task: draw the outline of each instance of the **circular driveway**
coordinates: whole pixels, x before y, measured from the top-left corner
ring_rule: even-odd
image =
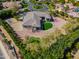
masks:
[[[27,8],[32,11],[48,11],[48,6],[45,4],[40,5],[31,3],[32,2],[27,3],[28,5],[28,7]],[[42,6],[42,8],[38,9],[34,8],[34,6]]]

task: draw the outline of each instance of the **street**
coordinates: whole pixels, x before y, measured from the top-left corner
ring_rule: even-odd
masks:
[[[3,58],[4,59],[10,59],[10,58],[7,53],[7,52],[4,47],[2,41],[1,42],[2,37],[0,35],[0,52],[3,57],[0,56],[1,59]]]
[[[19,50],[18,48],[15,44],[12,39],[7,32],[1,25],[0,28],[2,31],[2,32],[5,36],[8,41],[11,41],[11,43],[15,48],[17,55]],[[11,54],[13,53],[13,55],[14,55],[14,51],[12,50],[9,51],[9,56],[10,54],[11,55],[11,58],[11,59],[14,58],[12,59],[17,59],[17,56],[16,56],[12,56]],[[7,50],[9,50],[8,48]],[[18,57],[18,59],[19,59],[19,58]]]

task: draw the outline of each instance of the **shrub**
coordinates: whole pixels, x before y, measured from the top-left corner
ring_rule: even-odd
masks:
[[[35,37],[29,37],[28,42],[29,43],[40,43],[40,39]]]
[[[24,8],[24,12],[26,12],[31,11],[27,9],[29,8]]]
[[[75,45],[78,50],[79,48],[79,43],[78,41]]]
[[[69,51],[66,56],[67,58],[68,59],[72,59],[71,54]]]
[[[47,30],[51,28],[52,28],[52,23],[48,22],[44,22],[44,29]]]
[[[0,18],[3,19],[9,18],[14,16],[14,15],[17,13],[12,11],[12,10],[0,10]]]

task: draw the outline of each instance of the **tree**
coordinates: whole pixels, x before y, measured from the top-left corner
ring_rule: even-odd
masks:
[[[75,45],[78,50],[79,48],[79,43],[78,41]]]
[[[4,9],[3,8],[1,1],[0,4],[0,10]]]
[[[66,56],[67,59],[73,59],[71,57],[71,53],[69,51]]]

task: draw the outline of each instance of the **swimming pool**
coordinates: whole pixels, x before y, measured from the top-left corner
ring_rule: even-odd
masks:
[[[77,8],[73,11],[75,12],[79,12],[79,8]]]

